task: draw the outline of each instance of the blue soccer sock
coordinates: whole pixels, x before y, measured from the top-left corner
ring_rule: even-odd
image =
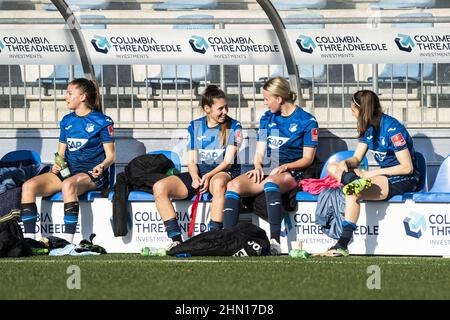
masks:
[[[35,239],[36,231],[36,225],[38,213],[37,211],[37,207],[35,203],[22,203],[21,206],[21,219],[23,223],[24,229],[24,237],[26,238],[30,238]]]
[[[337,243],[337,246],[347,249],[349,243],[353,236],[354,229],[355,231],[357,227],[355,223],[346,220],[342,221],[343,231]]]
[[[240,195],[237,193],[233,191],[226,191],[225,196],[225,203],[223,213],[223,228],[225,229],[229,229],[236,225],[238,223],[239,215],[239,205]]]
[[[177,241],[182,242],[181,230],[176,217],[166,221],[164,221],[164,223],[168,237],[172,239],[172,241]]]
[[[268,220],[270,224],[270,228],[271,238],[276,240],[280,243],[281,224],[284,214],[282,208],[282,199],[280,191],[278,185],[272,182],[266,182],[264,185],[264,189],[268,216]]]
[[[223,223],[221,222],[219,222],[211,220],[208,225],[208,230],[211,231],[215,230],[219,230],[223,229]]]
[[[77,201],[73,202],[64,203],[64,236],[66,240],[72,243],[74,234],[75,234],[79,216],[79,203],[80,202]]]

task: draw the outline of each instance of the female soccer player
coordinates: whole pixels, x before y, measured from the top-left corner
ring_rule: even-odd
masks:
[[[95,81],[82,78],[72,80],[68,85],[65,100],[68,107],[72,112],[63,117],[60,123],[60,133],[58,151],[59,155],[64,157],[70,172],[70,176],[61,175],[61,168],[58,164],[53,165],[51,172],[37,176],[25,182],[22,188],[21,210],[25,233],[25,237],[35,238],[36,231],[37,209],[35,202],[37,196],[49,196],[61,190],[64,202],[64,223],[63,236],[72,243],[78,221],[79,209],[78,196],[90,190],[100,190],[108,187],[108,168],[115,160],[114,132],[112,119],[102,113],[101,103],[98,85]]]
[[[360,90],[353,95],[351,107],[353,116],[357,119],[357,129],[360,137],[353,156],[338,163],[331,163],[327,168],[329,174],[345,185],[343,189],[345,196],[345,219],[342,224],[343,232],[337,243],[324,254],[335,257],[340,256],[348,256],[348,245],[353,235],[360,212],[360,200],[384,200],[403,193],[416,191],[421,175],[418,169],[418,164],[411,136],[400,122],[392,117],[383,113],[378,97],[374,92],[367,90]],[[380,168],[362,172],[356,169],[368,150],[371,151]]]
[[[227,188],[224,212],[224,228],[229,228],[237,224],[239,213],[239,197],[252,197],[264,192],[266,197],[268,218],[270,224],[271,254],[276,255],[281,253],[280,241],[281,223],[284,215],[282,207],[281,195],[297,187],[298,183],[302,178],[304,170],[313,163],[318,143],[318,124],[314,117],[295,104],[296,94],[291,91],[288,81],[281,77],[276,77],[267,81],[263,87],[264,104],[270,109],[261,117],[254,162],[254,169],[240,176],[228,183]],[[266,176],[263,170],[263,160],[265,153],[270,159],[270,173]]]
[[[236,157],[242,137],[241,124],[227,115],[228,107],[225,93],[215,85],[209,85],[203,93],[201,104],[205,116],[191,121],[188,127],[188,172],[168,177],[157,182],[153,187],[153,192],[157,209],[164,222],[168,236],[173,241],[172,245],[176,245],[182,241],[181,231],[171,199],[190,199],[198,192],[203,193],[208,191],[212,194],[211,215],[209,230],[222,229],[222,214],[225,198],[225,189],[228,182],[240,174],[240,165],[236,162]]]

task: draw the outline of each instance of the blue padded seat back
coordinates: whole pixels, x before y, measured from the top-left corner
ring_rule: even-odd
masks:
[[[181,171],[181,162],[180,158],[178,154],[172,151],[166,150],[156,150],[158,151],[153,151],[146,153],[149,154],[162,154],[164,155],[174,163],[175,168]]]
[[[348,158],[352,157],[354,153],[354,150],[343,150],[345,151],[340,151],[334,154],[328,158],[323,167],[322,170],[320,178],[325,178],[328,174],[326,167],[332,162],[338,162]],[[368,168],[368,161],[365,155],[358,168],[361,169],[367,170]]]
[[[15,150],[17,151],[13,151],[9,152],[2,157],[0,161],[13,161],[28,160],[28,159],[32,160],[34,164],[39,164],[41,163],[41,159],[40,155],[36,151],[30,150]]]

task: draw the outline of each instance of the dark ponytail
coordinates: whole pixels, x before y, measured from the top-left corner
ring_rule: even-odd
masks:
[[[103,113],[102,109],[100,92],[99,91],[99,86],[95,80],[89,80],[85,78],[80,78],[72,80],[69,84],[74,85],[81,89],[86,96],[85,104],[91,109],[98,112]]]
[[[221,90],[218,86],[214,85],[208,85],[202,94],[201,105],[203,109],[206,105],[210,107],[214,104],[214,99],[226,99],[226,96],[223,90]],[[231,126],[231,118],[227,115],[224,123],[221,124],[220,133],[220,137],[222,146],[225,146],[227,142],[227,133]]]

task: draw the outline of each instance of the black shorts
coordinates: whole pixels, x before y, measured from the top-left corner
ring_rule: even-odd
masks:
[[[88,175],[91,179],[91,180],[96,186],[95,190],[103,190],[107,188],[108,188],[109,183],[109,179],[108,177],[109,175],[107,171],[105,172],[103,172],[102,175],[97,178],[94,178],[90,172],[76,172],[71,175],[71,176],[75,175],[79,173],[84,173]],[[63,181],[68,178],[63,178],[59,173],[55,175],[62,181]]]
[[[401,195],[408,192],[415,192],[419,184],[419,180],[418,176],[413,174],[414,175],[403,175],[387,176],[389,188],[388,195],[386,201],[396,195]]]
[[[304,171],[296,170],[291,170],[289,171],[288,171],[295,180],[297,183],[297,184],[303,179],[304,175]]]
[[[191,199],[196,195],[198,190],[194,189],[192,186],[192,180],[191,176],[188,172],[184,172],[176,175],[183,183],[186,187],[188,191],[188,196],[184,199]],[[240,175],[240,172],[235,170],[230,170],[232,171],[225,171],[226,173],[230,175],[231,179],[233,179]]]

